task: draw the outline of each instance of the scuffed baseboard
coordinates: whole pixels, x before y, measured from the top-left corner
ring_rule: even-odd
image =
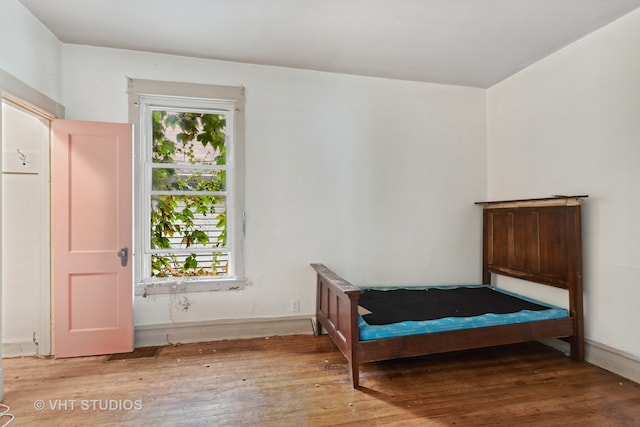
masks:
[[[135,347],[141,347],[167,345],[179,343],[187,343],[263,337],[282,335],[313,334],[311,315],[305,316],[296,316],[272,318],[264,318],[233,320],[219,320],[203,322],[194,322],[142,325],[135,326]]]
[[[38,355],[38,346],[31,340],[17,340],[13,341],[6,341],[2,343],[2,358],[8,358]]]

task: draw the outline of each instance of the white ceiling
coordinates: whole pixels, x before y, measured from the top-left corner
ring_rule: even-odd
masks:
[[[640,0],[54,0],[18,0],[64,43],[110,47],[250,63],[486,88],[640,6]]]

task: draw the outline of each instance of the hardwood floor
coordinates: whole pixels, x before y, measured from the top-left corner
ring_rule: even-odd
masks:
[[[122,425],[127,426],[328,426],[351,425],[382,426],[480,426],[484,425],[533,426],[631,426],[640,424],[640,385],[586,363],[577,363],[552,349],[536,343],[361,365],[361,390],[352,389],[348,377],[346,361],[326,336],[318,337],[302,335],[256,339],[190,344],[163,347],[155,357],[109,361],[107,356],[55,360],[35,358],[4,359],[5,403],[15,417],[11,426],[49,425],[66,426]]]

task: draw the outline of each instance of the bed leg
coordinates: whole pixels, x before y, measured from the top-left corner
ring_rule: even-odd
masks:
[[[571,359],[575,361],[582,362],[585,360],[585,352],[584,341],[579,338],[575,336],[570,338],[570,355]]]
[[[358,389],[359,387],[359,368],[358,364],[353,361],[353,359],[349,359],[349,366],[352,383],[354,389]]]

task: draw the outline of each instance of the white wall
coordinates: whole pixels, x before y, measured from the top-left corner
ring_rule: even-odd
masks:
[[[62,43],[45,27],[21,4],[16,0],[0,0],[0,69],[6,72],[47,96],[59,102],[61,98],[61,55]]]
[[[485,90],[379,79],[89,47],[63,45],[63,97],[68,119],[127,122],[126,77],[242,86],[246,87],[246,211],[246,274],[252,283],[246,290],[195,294],[189,297],[193,304],[188,312],[169,309],[170,297],[135,298],[135,324],[142,325],[213,320],[288,316],[291,298],[301,298],[300,314],[312,314],[315,301],[315,276],[308,263],[321,261],[355,283],[407,283],[476,282],[480,281],[481,212],[472,202],[485,198],[486,107]]]
[[[37,104],[55,105],[51,100],[60,100],[62,84],[61,73],[61,53],[62,43],[38,21],[16,0],[0,0],[0,91],[6,90],[15,91],[14,95],[27,96],[32,103]],[[8,335],[2,335],[3,346],[7,343],[11,352],[19,347],[19,353],[23,351],[23,343],[32,338],[32,334],[35,330],[44,354],[48,351],[49,337],[45,330],[37,328],[48,322],[47,317],[49,312],[46,303],[31,293],[32,289],[24,293],[15,290],[15,281],[8,288],[2,283],[3,291],[7,295],[2,295],[3,317],[2,331]],[[12,186],[10,198],[18,204],[29,203],[28,184],[23,188],[22,183]],[[48,241],[43,238],[35,249],[37,254],[28,272],[43,275],[49,274],[38,265],[43,250],[47,250]],[[40,309],[39,313],[34,319],[32,310],[27,316],[12,308],[25,306],[31,304],[34,311]],[[0,365],[0,401],[3,395],[2,378],[2,368]],[[27,286],[31,287],[38,279],[31,277]],[[5,264],[2,268],[2,277],[5,267],[13,261],[4,259]],[[3,243],[7,235],[7,231],[3,230]],[[34,349],[25,348],[27,353]],[[46,155],[41,160],[47,161]],[[4,224],[9,223],[3,219]],[[47,203],[43,198],[42,203]]]
[[[637,332],[640,316],[637,304],[640,299],[640,193],[638,189],[640,178],[640,9],[498,84],[488,90],[488,194],[491,199],[543,196],[558,194],[588,194],[583,213],[586,337],[590,340],[622,351],[640,359],[640,336]]]
[[[50,330],[49,219],[49,122],[4,102],[2,106],[2,210],[1,214],[2,234],[2,330],[3,356],[15,356],[31,354],[50,354]],[[17,150],[28,157],[22,163]]]

